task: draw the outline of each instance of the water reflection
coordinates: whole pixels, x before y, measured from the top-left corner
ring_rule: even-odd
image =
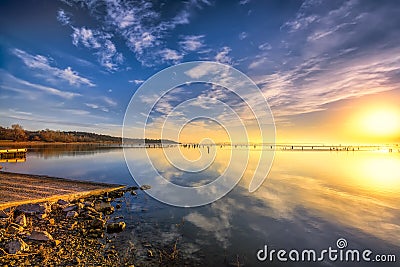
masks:
[[[248,184],[257,165],[260,148],[251,148],[249,162],[242,179],[236,188],[223,198],[209,205],[197,208],[186,209],[170,207],[146,197],[146,202],[138,203],[133,200],[127,212],[140,212],[135,209],[141,205],[147,205],[148,212],[142,215],[145,221],[170,222],[179,222],[183,217],[186,222],[183,228],[182,246],[199,256],[206,255],[201,261],[209,266],[222,264],[225,256],[230,260],[238,255],[250,266],[257,265],[254,253],[266,243],[277,248],[325,248],[332,245],[340,237],[345,237],[349,240],[351,247],[369,248],[377,252],[387,253],[397,251],[400,247],[400,153],[384,153],[372,151],[339,152],[333,151],[278,151],[269,177],[255,193],[248,193]],[[133,183],[124,161],[122,150],[118,148],[86,149],[75,151],[61,151],[28,153],[27,162],[16,165],[8,164],[5,170],[20,172],[51,175],[71,178],[119,183]],[[152,159],[154,165],[169,181],[182,185],[190,186],[206,184],[217,178],[228,166],[232,147],[211,147],[208,155],[207,147],[195,149],[180,148],[189,159],[198,160],[201,154],[204,158],[196,162],[199,166],[215,154],[211,165],[199,173],[185,173],[171,165],[164,155],[162,149],[147,149],[133,148],[129,150],[130,155],[129,159],[133,161],[137,170],[136,175],[146,176],[149,172],[144,167],[143,163],[148,154]],[[235,175],[241,175],[241,164],[234,164]],[[53,156],[43,157],[46,153]]]

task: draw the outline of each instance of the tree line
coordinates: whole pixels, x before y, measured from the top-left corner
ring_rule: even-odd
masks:
[[[33,131],[25,130],[21,125],[17,124],[13,124],[10,128],[5,128],[0,125],[0,140],[21,141],[32,141],[55,142],[63,142],[67,143],[74,142],[106,142],[121,143],[121,137],[116,137],[112,136],[93,133],[73,131],[64,131],[45,129],[46,130]]]

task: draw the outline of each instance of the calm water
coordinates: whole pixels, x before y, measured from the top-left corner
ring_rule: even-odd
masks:
[[[307,265],[307,263],[278,263],[275,257],[273,262],[259,262],[256,257],[257,251],[267,245],[269,249],[313,249],[320,251],[329,247],[336,248],[336,239],[343,238],[347,239],[349,249],[370,249],[375,253],[396,255],[398,265],[400,257],[400,155],[397,151],[392,153],[373,151],[339,152],[319,151],[277,151],[271,172],[264,184],[253,194],[247,190],[259,150],[251,149],[249,167],[239,184],[227,195],[214,203],[196,208],[178,208],[163,204],[140,192],[138,197],[131,197],[118,213],[123,214],[129,227],[119,242],[123,246],[131,243],[150,225],[158,225],[153,232],[159,242],[172,242],[177,239],[181,253],[206,266],[221,266],[238,261],[246,266],[262,266],[279,265],[286,266]],[[56,176],[82,180],[128,184],[135,184],[125,164],[123,150],[119,148],[86,148],[81,146],[74,148],[39,148],[30,150],[24,163],[1,163],[5,171]],[[149,154],[158,170],[175,183],[183,185],[205,184],[216,178],[224,169],[229,160],[230,148],[221,148],[217,147],[215,160],[211,167],[199,174],[184,174],[171,167],[162,155],[162,149],[147,149]],[[140,169],[146,156],[145,149],[131,148],[127,152],[130,159],[134,160],[140,175],[146,175],[146,170]],[[196,159],[200,154],[200,149],[181,149],[187,158]],[[348,266],[344,263],[324,261],[317,264],[323,266]],[[397,266],[387,263],[381,266]],[[210,154],[202,152],[204,157]],[[183,225],[175,227],[183,221]]]

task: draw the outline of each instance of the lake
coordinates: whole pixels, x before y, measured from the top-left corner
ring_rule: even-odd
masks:
[[[127,247],[151,225],[153,236],[149,238],[168,243],[176,241],[180,254],[203,266],[227,266],[239,263],[248,266],[306,266],[310,263],[298,262],[280,262],[276,257],[271,261],[258,261],[256,253],[266,245],[271,250],[313,249],[318,252],[329,247],[337,248],[337,239],[344,238],[347,242],[347,249],[371,250],[374,254],[396,254],[397,263],[400,259],[400,153],[396,150],[391,153],[385,151],[277,151],[269,176],[257,191],[250,193],[248,189],[252,171],[261,147],[250,149],[249,166],[237,186],[225,196],[211,204],[193,208],[180,208],[161,203],[141,191],[127,199],[122,209],[116,212],[124,216],[127,228],[118,241],[121,247]],[[62,177],[80,180],[135,185],[124,159],[123,149],[119,147],[88,147],[80,145],[32,148],[28,152],[26,161],[22,163],[1,163],[4,171]],[[187,186],[209,183],[222,173],[227,164],[232,149],[244,148],[218,147],[210,147],[216,156],[211,166],[200,173],[184,173],[167,164],[161,148],[127,148],[126,152],[136,167],[139,175],[146,175],[146,169],[141,170],[148,153],[156,168],[172,182]],[[202,155],[206,158],[213,154],[204,147],[196,148],[180,148],[185,157],[195,159]],[[349,266],[346,262],[339,261],[333,262],[326,259],[313,264],[317,266]],[[395,263],[386,263],[385,266],[395,266]]]

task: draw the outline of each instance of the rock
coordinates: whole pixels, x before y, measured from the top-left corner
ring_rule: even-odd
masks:
[[[45,213],[41,214],[35,214],[35,218],[36,217],[41,220],[45,219],[47,216],[47,214]]]
[[[28,238],[32,240],[41,241],[48,241],[53,240],[53,238],[48,232],[44,231],[32,231],[31,235]]]
[[[23,227],[26,227],[27,226],[27,222],[26,219],[25,214],[21,213],[23,214],[21,214],[15,218],[14,222],[19,225]]]
[[[87,232],[87,236],[93,238],[102,238],[104,237],[104,233],[103,230],[95,229],[91,229]]]
[[[77,210],[78,208],[78,206],[74,204],[70,204],[72,205],[68,205],[67,207],[63,208],[63,212],[67,212]]]
[[[9,217],[7,213],[3,210],[0,210],[0,218],[8,218]]]
[[[15,234],[20,232],[24,230],[23,227],[18,224],[12,223],[7,227],[7,232],[11,234]]]
[[[140,188],[136,186],[132,186],[125,189],[126,192],[131,191],[137,190]]]
[[[123,231],[126,227],[126,226],[125,222],[119,222],[117,223],[111,223],[107,225],[107,233],[118,233]]]
[[[16,253],[29,250],[29,247],[22,239],[18,238],[12,240],[5,245],[5,249],[11,254],[16,254]]]
[[[60,198],[57,202],[58,205],[65,206],[69,204],[69,202],[61,199]]]
[[[54,225],[55,224],[55,220],[52,218],[50,219],[48,220],[50,221],[48,221],[50,225]]]
[[[103,229],[105,226],[106,221],[98,218],[96,218],[92,221],[91,226],[95,229]]]
[[[85,207],[93,207],[94,206],[93,202],[87,201],[86,201],[83,203]]]
[[[59,240],[53,240],[53,244],[55,248],[56,246],[60,245],[61,241]]]
[[[122,207],[121,204],[117,204],[116,207],[116,209],[120,209]]]
[[[51,211],[50,207],[44,203],[37,203],[35,204],[24,204],[17,207],[16,206],[16,211],[22,212],[29,215],[39,214],[43,214],[47,213]]]
[[[151,186],[149,185],[144,185],[140,186],[141,191],[142,190],[146,190],[151,189]]]
[[[75,211],[68,211],[66,215],[66,218],[75,218],[79,216],[79,214]]]
[[[1,247],[0,249],[0,257],[2,257],[6,255],[7,254]]]
[[[97,202],[99,203],[95,203],[95,207],[94,207],[96,211],[103,212],[103,213],[108,215],[113,213],[115,209],[114,208],[109,202]]]
[[[117,191],[113,191],[109,192],[109,197],[114,199],[117,198],[121,198],[124,194],[124,192],[120,190],[115,190]]]

